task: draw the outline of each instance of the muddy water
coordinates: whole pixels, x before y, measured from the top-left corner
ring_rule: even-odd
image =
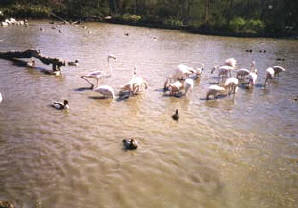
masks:
[[[180,32],[95,23],[86,24],[87,28],[71,26],[59,26],[55,29],[44,21],[35,21],[28,27],[14,27],[0,28],[0,51],[39,48],[44,55],[69,60],[80,59],[79,67],[63,67],[63,77],[55,77],[43,74],[40,70],[51,68],[37,61],[37,69],[22,67],[10,61],[0,59],[0,91],[4,97],[0,107],[0,199],[12,200],[18,207],[35,207],[55,208],[66,207],[122,207],[200,207],[204,208],[221,207],[296,207],[298,199],[298,103],[288,99],[297,94],[298,72],[297,68],[298,42],[289,40],[235,38],[197,35]],[[241,67],[248,67],[253,59],[259,71],[257,86],[252,90],[240,88],[235,97],[227,97],[212,101],[204,100],[208,86],[216,81],[216,77],[210,74],[211,67],[230,57],[235,57]],[[110,61],[113,68],[112,77],[100,82],[110,85],[117,91],[133,75],[133,66],[137,66],[139,74],[149,82],[149,88],[145,94],[122,101],[97,99],[97,93],[86,89],[89,84],[79,77],[93,70],[107,70],[106,56],[113,53],[117,58],[116,62]],[[177,98],[163,96],[161,90],[165,79],[180,62],[194,67],[204,62],[206,68],[200,82],[196,81],[194,89],[188,97]],[[283,65],[287,70],[265,90],[262,86],[265,68],[273,65]],[[139,148],[135,151],[123,151],[121,140],[131,136],[138,138]],[[52,101],[69,99],[71,109],[67,112],[57,111],[49,106]],[[173,121],[171,117],[177,107],[180,111],[180,122]],[[253,53],[246,53],[245,49],[252,49]],[[276,58],[285,58],[280,63]],[[258,53],[265,49],[267,53]]]

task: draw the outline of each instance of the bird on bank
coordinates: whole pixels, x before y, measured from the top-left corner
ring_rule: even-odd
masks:
[[[60,110],[69,109],[69,105],[67,100],[64,100],[62,104],[62,102],[53,102],[52,107],[58,110]]]
[[[179,115],[178,110],[177,108],[175,114],[172,115],[172,119],[178,121],[179,119]]]

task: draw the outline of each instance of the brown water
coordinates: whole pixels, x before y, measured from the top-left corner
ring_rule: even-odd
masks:
[[[63,77],[59,78],[43,74],[39,70],[16,66],[10,61],[0,59],[0,91],[4,98],[0,106],[0,200],[11,200],[19,207],[29,208],[34,207],[54,208],[135,207],[181,207],[198,208],[229,207],[235,208],[258,207],[297,207],[298,201],[298,103],[290,100],[293,95],[298,95],[298,41],[288,40],[232,38],[189,34],[177,31],[161,30],[95,23],[86,24],[88,29],[72,26],[59,26],[61,34],[45,21],[38,21],[27,27],[14,27],[0,28],[0,51],[23,50],[30,48],[40,49],[44,55],[71,60],[80,59],[79,67],[63,67]],[[240,66],[247,67],[254,59],[259,70],[258,85],[251,91],[241,88],[235,98],[227,97],[213,101],[204,100],[208,86],[217,80],[209,73],[213,64],[220,64],[228,57],[236,57]],[[133,72],[133,66],[137,65],[139,74],[147,80],[150,86],[145,94],[124,101],[95,99],[98,93],[82,89],[89,86],[80,76],[91,71],[107,68],[106,56],[113,53],[118,59],[113,64],[113,76],[101,82],[117,89],[129,80]],[[201,62],[206,66],[201,82],[197,81],[191,96],[179,98],[163,96],[160,90],[167,75],[171,74],[179,62],[194,66]],[[261,85],[264,81],[264,71],[267,67],[279,64],[288,69],[265,90]],[[121,140],[131,136],[137,137],[140,145],[136,151],[123,151]],[[60,112],[48,106],[53,100],[69,99],[71,108],[69,112]],[[170,118],[177,107],[180,111],[180,119],[177,123]],[[285,58],[285,62],[279,63],[276,58]],[[244,49],[253,49],[254,53],[246,53]],[[40,68],[51,68],[38,62]],[[259,49],[265,49],[267,53],[258,53]]]

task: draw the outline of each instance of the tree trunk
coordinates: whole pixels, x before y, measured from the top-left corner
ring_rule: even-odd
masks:
[[[38,59],[43,63],[47,65],[53,64],[51,65],[56,66],[58,67],[65,66],[65,61],[63,61],[57,58],[52,58],[44,56],[41,55],[40,51],[39,51],[32,49],[27,49],[29,50],[21,51],[14,51],[4,52],[0,52],[0,58],[5,59],[12,60],[16,58],[33,58],[33,57]]]

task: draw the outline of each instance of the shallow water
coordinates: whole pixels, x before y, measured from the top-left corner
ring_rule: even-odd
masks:
[[[51,69],[38,61],[36,69],[20,67],[9,61],[0,59],[0,91],[4,97],[0,107],[0,199],[11,200],[19,207],[43,207],[47,208],[74,207],[144,207],[200,207],[204,208],[221,207],[296,207],[298,202],[298,103],[289,99],[297,94],[298,72],[298,41],[287,40],[221,37],[189,34],[184,32],[95,23],[86,24],[87,28],[63,25],[55,29],[44,21],[34,21],[28,28],[13,26],[0,29],[0,51],[23,50],[30,48],[40,49],[43,55],[71,60],[80,59],[79,67],[63,67],[63,77],[53,77],[41,73],[40,68]],[[207,87],[217,79],[209,73],[213,65],[220,64],[228,57],[235,57],[241,67],[248,67],[253,59],[259,71],[258,83],[252,91],[240,87],[236,96],[226,97],[213,101],[205,101]],[[106,56],[113,53],[117,58],[116,62],[111,61],[114,75],[100,83],[111,85],[116,91],[129,80],[133,73],[133,67],[137,65],[138,73],[148,81],[149,87],[145,94],[122,101],[96,99],[99,94],[83,88],[89,86],[80,76],[95,70],[107,70]],[[191,94],[187,97],[178,98],[163,96],[161,90],[166,77],[171,74],[180,62],[194,67],[204,62],[205,68],[201,81],[197,81]],[[274,65],[283,65],[287,70],[265,90],[262,86],[265,68]],[[137,137],[140,145],[136,151],[124,151],[121,140],[132,136]],[[71,109],[67,112],[57,111],[49,106],[52,101],[69,99]],[[179,122],[173,121],[171,117],[177,107],[181,113]],[[245,49],[253,49],[253,53],[246,53]],[[276,61],[277,58],[286,58],[283,62]],[[267,53],[259,53],[259,49],[265,49]]]

